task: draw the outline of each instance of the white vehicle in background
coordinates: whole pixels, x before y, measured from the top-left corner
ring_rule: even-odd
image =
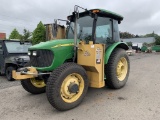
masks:
[[[132,49],[137,50],[141,50],[141,47],[144,45],[141,43],[132,43]]]
[[[134,51],[131,46],[128,47],[130,48],[126,51],[129,56],[133,55],[135,53],[135,49]]]

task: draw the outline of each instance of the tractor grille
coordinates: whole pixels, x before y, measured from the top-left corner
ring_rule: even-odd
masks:
[[[35,56],[31,55],[30,58],[30,65],[34,67],[49,67],[52,63],[54,56],[52,51],[48,50],[37,50],[37,56]],[[33,52],[32,50],[31,52]]]

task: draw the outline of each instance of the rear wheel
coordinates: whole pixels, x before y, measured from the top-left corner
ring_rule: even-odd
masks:
[[[14,79],[12,77],[12,71],[15,70],[16,70],[16,68],[12,66],[10,66],[6,68],[6,77],[8,81],[13,81]]]
[[[45,91],[46,84],[45,84],[44,80],[43,80],[36,78],[32,78],[24,80],[23,81],[22,79],[21,84],[26,91],[33,94],[38,94],[46,92]]]
[[[47,83],[46,89],[47,97],[51,105],[55,108],[62,111],[71,109],[79,105],[84,98],[87,92],[88,88],[88,82],[87,75],[83,67],[80,66],[74,63],[66,63],[64,64],[53,71],[48,80]]]
[[[124,86],[126,83],[128,79],[130,67],[129,59],[127,54],[125,50],[120,48],[115,48],[115,49],[112,53],[107,64],[105,66],[106,82],[106,84],[109,88],[118,89]]]

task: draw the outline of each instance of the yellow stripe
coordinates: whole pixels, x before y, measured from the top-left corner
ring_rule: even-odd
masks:
[[[54,48],[64,46],[73,46],[75,44],[71,43],[69,44],[62,44],[56,45],[50,48]]]

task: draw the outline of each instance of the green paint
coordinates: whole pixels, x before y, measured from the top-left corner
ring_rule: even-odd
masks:
[[[105,53],[105,59],[104,63],[107,64],[110,56],[114,49],[118,47],[121,48],[122,48],[126,50],[128,49],[128,47],[126,43],[122,42],[117,42],[109,46],[108,47]]]
[[[119,21],[122,21],[123,20],[123,16],[120,15],[116,13],[112,12],[108,10],[102,9],[96,8],[98,9],[93,9],[89,10],[79,13],[79,15],[88,14],[88,11],[92,12],[94,10],[99,10],[99,12],[95,13],[99,15],[97,16],[101,15],[100,16],[102,15],[104,17],[108,17],[113,18]],[[69,15],[71,16],[68,16],[68,18],[71,17],[73,17],[73,15]]]
[[[123,20],[123,16],[120,15],[116,13],[112,12],[108,10],[102,9],[97,9],[100,10],[100,11],[105,13],[108,14],[115,16],[116,16],[121,20]]]
[[[29,50],[33,50],[44,49],[52,50],[54,47],[59,46],[59,47],[64,44],[72,44],[73,45],[74,40],[72,39],[60,39],[62,40],[56,39],[58,40],[51,40],[46,42],[42,42],[40,43],[30,47]]]
[[[141,51],[144,52],[147,50],[147,46],[142,46]]]
[[[39,44],[33,46],[28,49],[31,50],[35,50],[44,49],[51,50],[53,52],[54,56],[53,62],[52,62],[51,66],[47,67],[43,67],[41,68],[39,67],[35,68],[39,71],[52,71],[56,68],[61,65],[66,61],[64,60],[71,59],[73,57],[74,49],[73,50],[74,46],[73,48],[74,44],[73,45],[74,41],[73,39],[64,39],[62,40],[53,40],[45,42],[43,42]]]
[[[160,52],[160,45],[154,45],[156,46],[152,46],[152,50],[158,52]]]

